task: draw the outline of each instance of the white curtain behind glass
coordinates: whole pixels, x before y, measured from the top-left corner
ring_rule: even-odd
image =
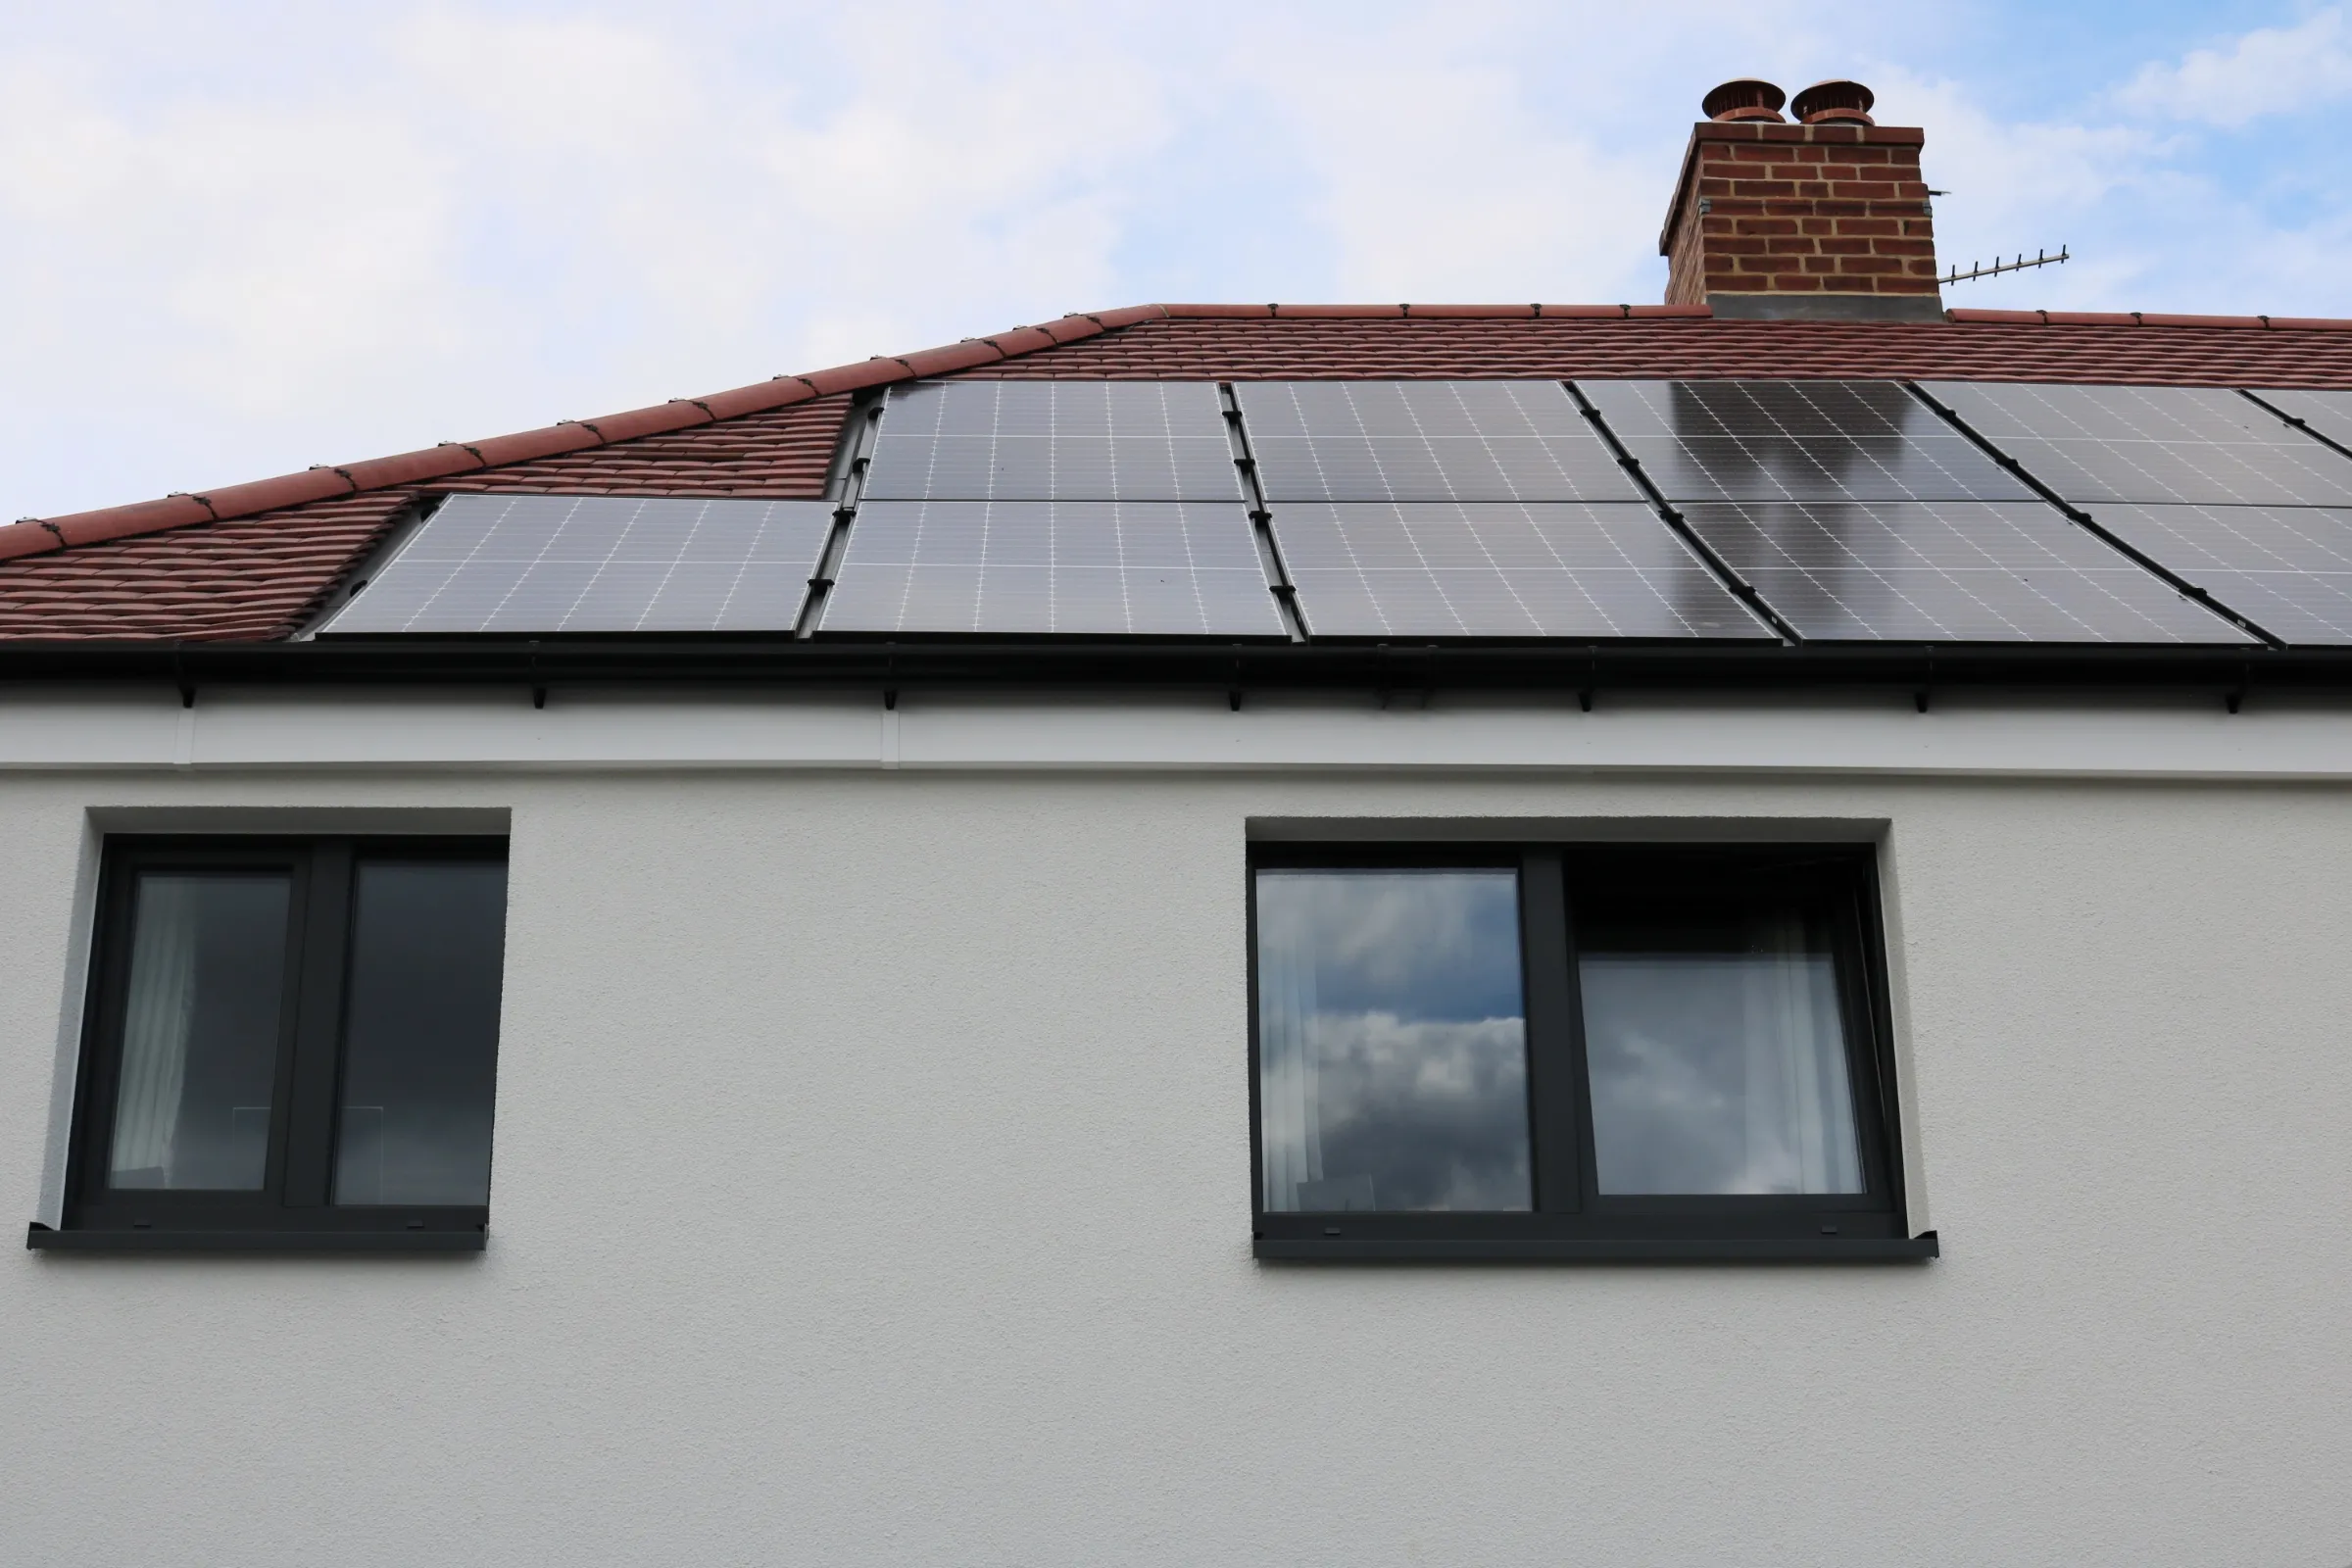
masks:
[[[139,880],[112,1160],[116,1179],[131,1178],[124,1185],[169,1186],[194,1010],[199,879],[149,874]]]
[[[1259,881],[1259,1038],[1264,1206],[1269,1212],[1295,1209],[1298,1183],[1324,1179],[1313,1027],[1318,1009],[1311,925],[1283,902],[1289,892],[1281,878],[1268,877]]]
[[[1809,949],[1804,920],[1792,910],[1758,919],[1751,928],[1751,950],[1759,956],[1744,965],[1748,1168],[1767,1177],[1766,1189],[1819,1195],[1862,1190],[1834,962],[1829,953]]]

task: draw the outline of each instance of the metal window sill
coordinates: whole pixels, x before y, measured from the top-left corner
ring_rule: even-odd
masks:
[[[446,1253],[482,1251],[486,1245],[486,1233],[480,1230],[287,1231],[270,1230],[56,1230],[35,1222],[28,1226],[26,1245],[28,1250],[123,1252],[246,1252]]]
[[[1670,1262],[1730,1263],[1824,1263],[1923,1261],[1940,1255],[1936,1231],[1913,1238],[1578,1239],[1544,1238],[1488,1239],[1256,1238],[1251,1252],[1260,1260],[1347,1262],[1525,1262],[1585,1263]]]

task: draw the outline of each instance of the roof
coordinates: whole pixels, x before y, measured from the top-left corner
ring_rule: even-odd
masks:
[[[1916,378],[2352,389],[2352,319],[1953,310],[1939,322],[1718,319],[1703,306],[1528,305],[1151,305],[1068,318],[904,356],[886,357],[609,416],[143,503],[0,526],[0,638],[250,641],[291,637],[423,494],[463,491],[820,498],[853,392],[924,376],[1187,379],[1772,377]]]

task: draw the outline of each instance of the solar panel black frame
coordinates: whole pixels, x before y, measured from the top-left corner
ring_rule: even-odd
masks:
[[[2352,390],[2256,389],[2255,395],[2291,417],[2300,419],[2309,430],[2342,448],[2352,449]]]
[[[1645,503],[1288,503],[1276,513],[1273,526],[1305,626],[1316,638],[1396,636],[1651,639],[1777,639],[1777,633],[1741,604]]]
[[[860,506],[818,624],[824,634],[922,634],[1284,637],[1288,634],[1269,585],[1247,509],[1239,503],[869,501]]]
[[[1557,380],[1332,380],[1241,382],[1235,386],[1262,492],[1269,505],[1296,502],[1637,501],[1642,494]]]
[[[2043,502],[2022,503],[1700,503],[1682,510],[1689,527],[1806,640],[1962,643],[2248,644],[2257,641]]]
[[[403,540],[364,586],[320,624],[318,635],[450,633],[790,632],[795,628],[832,526],[834,508],[828,502],[722,497],[639,497],[483,494],[451,496]]]
[[[2034,491],[1897,383],[1888,380],[1582,380],[1577,385],[1660,494],[1670,501],[1997,501],[2030,499]]]
[[[2105,529],[2289,645],[2326,646],[2352,644],[2352,508],[2099,504],[2089,514]]]
[[[988,380],[917,382],[893,388],[886,399],[861,493],[868,498],[894,500],[1238,501],[1244,494],[1216,384],[1189,381]]]
[[[2234,391],[2210,388],[1934,381],[1923,387],[2048,488],[2071,504],[2352,505],[2352,461]]]

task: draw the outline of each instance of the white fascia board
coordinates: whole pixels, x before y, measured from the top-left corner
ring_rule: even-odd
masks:
[[[172,692],[141,696],[42,693],[0,696],[0,769],[501,769],[776,768],[780,769],[1516,772],[1609,771],[2305,779],[2352,779],[2352,711],[2255,705],[2230,715],[2219,701],[2067,702],[1962,695],[1922,715],[1903,698],[1740,701],[1623,696],[1582,712],[1575,705],[1441,699],[1431,707],[1376,709],[1368,700],[1257,699],[1233,712],[1221,698],[1065,699],[906,695],[890,710],[875,696],[557,691],[540,710],[516,690],[446,693],[208,689],[188,708]]]

